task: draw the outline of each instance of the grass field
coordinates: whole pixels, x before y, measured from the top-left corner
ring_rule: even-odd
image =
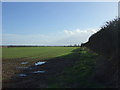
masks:
[[[59,88],[63,87],[76,88],[103,87],[103,85],[91,79],[94,74],[95,66],[96,62],[97,54],[94,53],[89,51],[88,49],[79,47],[16,47],[12,48],[3,48],[3,60],[2,62],[3,66],[2,73],[3,87],[9,87],[24,88],[24,87],[28,88],[32,87],[36,88],[45,88],[43,87],[52,88]],[[35,66],[35,63],[39,61],[46,61],[47,63],[43,65],[37,66]],[[41,70],[46,71],[44,74],[41,73],[35,74],[30,73],[32,72]],[[19,77],[16,75],[22,74],[20,73],[28,74],[28,76],[26,77]],[[26,64],[21,64],[21,62],[29,62]],[[28,67],[28,69],[24,69],[24,67]],[[20,68],[17,67],[22,67]]]
[[[24,57],[31,58],[38,58],[38,57],[42,59],[47,58],[57,57],[63,55],[71,53],[71,51],[79,47],[66,47],[68,48],[64,47],[12,47],[10,48],[3,48],[2,51],[2,55],[3,53],[2,58],[5,59],[9,59],[13,58],[11,59],[16,58],[26,58]]]
[[[21,70],[15,68],[18,67],[29,67],[33,65],[37,62],[39,61],[50,60],[52,58],[58,57],[72,53],[73,50],[79,48],[77,47],[66,47],[68,48],[64,47],[12,47],[8,48],[2,48],[2,59],[3,71],[2,69],[3,73],[3,80],[7,80],[9,79],[17,73],[21,72]],[[21,62],[28,62],[28,64],[22,65]]]

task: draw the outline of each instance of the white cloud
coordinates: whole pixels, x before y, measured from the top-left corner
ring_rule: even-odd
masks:
[[[65,33],[69,35],[73,35],[75,33],[73,32],[68,30],[64,30]]]
[[[88,29],[84,30],[78,29],[74,29],[76,30],[63,30],[62,32],[54,33],[46,34],[42,35],[44,34],[27,35],[11,34],[3,34],[3,45],[26,45],[30,44],[28,45],[61,45],[80,44],[86,42],[91,35],[99,30],[100,29]]]
[[[53,43],[60,45],[67,45],[71,44],[71,45],[84,43],[88,41],[89,37],[94,33],[95,33],[100,29],[88,29],[84,30],[78,29],[74,29],[76,30],[64,30],[64,35],[67,36],[63,38],[59,40],[58,40],[55,42]]]
[[[72,35],[85,34],[92,34],[98,31],[100,29],[87,29],[85,30],[77,29],[75,30],[64,30],[64,32],[68,35]]]

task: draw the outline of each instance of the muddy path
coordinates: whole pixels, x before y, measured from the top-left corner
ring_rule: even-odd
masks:
[[[3,81],[2,85],[4,89],[5,88],[47,88],[51,82],[49,79],[49,78],[53,78],[59,75],[63,72],[65,68],[69,68],[69,67],[73,66],[76,61],[80,60],[80,55],[79,51],[78,53],[79,49],[74,50],[71,54],[70,54],[63,56],[62,56],[48,60],[43,62],[44,61],[38,61],[40,62],[36,63],[33,65],[27,68],[25,68],[20,72],[11,77],[12,78],[6,81]],[[23,64],[25,64],[24,61]],[[43,64],[40,64],[41,63]]]

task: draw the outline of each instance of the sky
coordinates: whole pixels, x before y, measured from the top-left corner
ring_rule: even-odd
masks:
[[[118,3],[116,2],[3,2],[2,5],[2,32],[3,38],[2,36],[3,41],[2,45],[69,45],[80,44],[88,41],[89,37],[100,29],[100,27],[104,25],[106,21],[113,20],[117,15],[118,17]]]

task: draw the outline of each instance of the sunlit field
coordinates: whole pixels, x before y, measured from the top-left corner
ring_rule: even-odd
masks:
[[[2,60],[3,68],[2,73],[3,87],[23,88],[29,88],[33,87],[37,88],[46,87],[51,88],[70,87],[102,87],[104,86],[94,81],[89,80],[94,73],[95,62],[96,63],[97,54],[94,53],[89,51],[88,49],[79,47],[11,47],[9,48],[3,48],[3,62]]]
[[[30,58],[37,58],[41,59],[45,58],[45,59],[49,58],[56,57],[67,54],[71,53],[71,51],[78,48],[79,47],[66,47],[68,48],[64,47],[12,47],[8,48],[3,48],[2,50],[3,54],[2,52],[3,56],[3,59],[7,59],[20,58],[27,58],[25,57]]]

